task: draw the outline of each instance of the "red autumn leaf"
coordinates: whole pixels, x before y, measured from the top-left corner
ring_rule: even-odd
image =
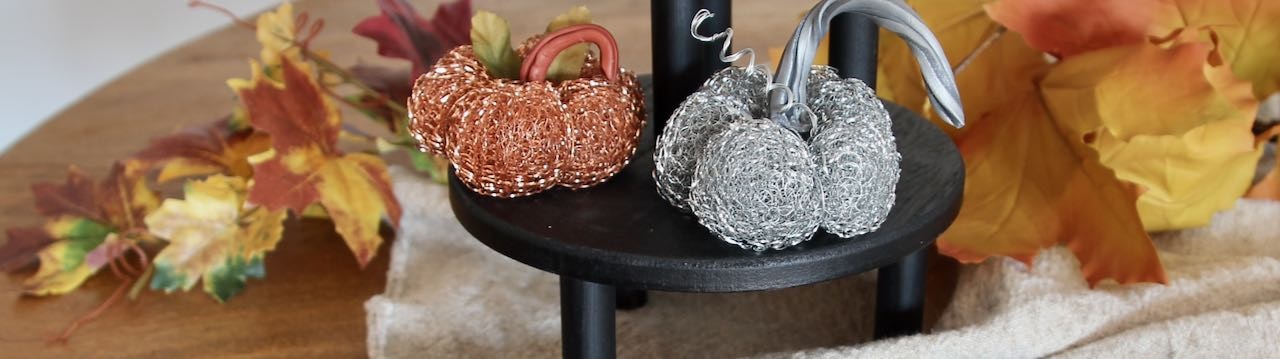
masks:
[[[350,68],[350,72],[362,83],[368,86],[379,93],[386,95],[392,101],[398,103],[404,103],[408,98],[412,90],[412,84],[403,80],[411,77],[411,74],[405,69],[393,69],[385,67],[381,67],[364,65],[357,65]]]
[[[10,228],[6,231],[8,239],[0,248],[0,271],[14,271],[36,262],[38,252],[47,245],[55,241],[43,227],[19,227],[17,228]]]
[[[470,0],[458,0],[440,5],[431,20],[425,20],[404,0],[378,0],[382,15],[365,18],[353,28],[352,32],[378,42],[378,53],[383,56],[405,59],[413,64],[413,77],[405,79],[406,83],[410,82],[447,51],[454,47],[470,43],[470,21],[472,9]]]
[[[152,140],[149,146],[134,157],[149,164],[163,166],[157,181],[165,182],[175,178],[216,174],[220,173],[245,178],[252,176],[252,168],[246,158],[269,149],[269,140],[266,134],[250,130],[233,131],[228,120],[224,119],[203,127]]]
[[[86,218],[101,221],[105,218],[96,202],[97,189],[92,180],[76,167],[72,166],[68,170],[66,182],[62,184],[58,184],[45,182],[32,185],[36,210],[45,217],[54,217],[66,215]]]
[[[1067,57],[1092,50],[1140,42],[1146,40],[1148,27],[1152,24],[1156,10],[1160,4],[1155,0],[1000,0],[985,6],[987,12],[994,20],[1023,35],[1029,45],[1059,57]]]
[[[141,164],[133,162],[121,163],[117,162],[107,177],[101,182],[96,184],[75,166],[69,168],[66,182],[62,184],[46,183],[38,183],[32,186],[37,211],[42,215],[49,218],[64,216],[80,217],[111,225],[123,229],[140,227],[142,217],[149,211],[158,205],[157,194],[146,186]]]
[[[356,65],[349,69],[353,76],[361,82],[377,92],[377,94],[361,94],[351,100],[360,105],[360,110],[372,119],[381,123],[392,133],[400,133],[404,130],[399,128],[398,113],[389,106],[387,100],[393,103],[400,104],[406,103],[412,90],[412,83],[404,80],[411,78],[410,69],[394,69],[383,67],[364,65]]]
[[[142,219],[152,210],[158,207],[160,201],[155,191],[149,188],[146,183],[145,169],[140,163],[132,162],[117,162],[108,175],[99,185],[96,200],[104,215],[106,222],[121,230],[146,227]]]
[[[309,76],[291,61],[283,61],[283,87],[278,87],[261,79],[256,79],[257,83],[254,87],[239,91],[240,97],[249,113],[249,121],[253,127],[270,135],[272,147],[278,151],[289,151],[305,147],[315,146],[321,152],[327,154],[338,152],[336,144],[340,130],[337,109],[327,103],[322,92]]]
[[[384,163],[378,157],[361,153],[343,154],[336,145],[341,123],[337,108],[324,97],[314,79],[291,60],[282,59],[282,87],[265,78],[257,77],[252,86],[241,89],[238,94],[247,110],[250,124],[271,136],[272,148],[266,159],[255,159],[253,183],[249,190],[248,201],[273,210],[288,208],[299,214],[312,204],[320,203],[334,221],[336,230],[344,239],[362,267],[375,255],[382,241],[377,231],[383,215],[390,219],[392,226],[398,225],[402,210],[390,189],[390,179]]]

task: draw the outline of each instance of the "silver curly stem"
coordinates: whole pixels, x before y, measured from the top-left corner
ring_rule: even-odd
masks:
[[[834,17],[839,14],[849,12],[865,15],[879,26],[895,33],[908,43],[920,66],[934,108],[947,123],[958,128],[964,125],[964,114],[954,76],[941,45],[915,11],[900,0],[825,0],[816,5],[808,12],[784,50],[774,81],[791,89],[793,99],[784,92],[770,93],[769,115],[785,126],[799,132],[808,132],[811,124],[788,113],[784,107],[789,103],[805,103],[809,72],[822,37],[826,34]]]

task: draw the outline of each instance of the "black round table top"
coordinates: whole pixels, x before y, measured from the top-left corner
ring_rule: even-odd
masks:
[[[576,190],[558,188],[523,198],[507,199],[488,197],[471,192],[452,175],[449,182],[451,206],[460,223],[481,242],[504,255],[541,270],[589,281],[637,289],[697,292],[725,292],[776,289],[820,282],[867,271],[891,263],[932,243],[950,224],[958,213],[964,185],[963,160],[950,139],[939,129],[920,116],[892,103],[885,103],[893,119],[893,130],[902,160],[895,205],[878,231],[850,238],[842,238],[820,231],[813,239],[787,249],[755,252],[718,240],[690,214],[679,211],[658,196],[652,176],[652,128],[631,164],[609,181],[592,188]]]

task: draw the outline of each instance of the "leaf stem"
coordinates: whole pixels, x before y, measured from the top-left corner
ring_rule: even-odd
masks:
[[[324,70],[340,77],[344,83],[352,85],[363,91],[373,95],[394,111],[401,116],[407,116],[407,109],[404,105],[394,102],[384,94],[375,90],[357,79],[353,74],[334,63],[322,57],[308,49],[299,45],[295,40],[290,40],[301,50],[301,54],[314,62]]]
[[[972,63],[977,57],[991,46],[1007,32],[1007,28],[1002,25],[998,25],[994,31],[983,40],[973,51],[968,54],[957,64],[953,70],[954,73],[960,73]]]

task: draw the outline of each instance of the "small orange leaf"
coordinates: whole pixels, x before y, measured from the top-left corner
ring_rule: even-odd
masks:
[[[999,0],[985,6],[987,12],[994,20],[1023,35],[1032,47],[1062,58],[1098,49],[1141,42],[1147,38],[1147,30],[1153,20],[1154,13],[1159,5],[1157,0]]]

